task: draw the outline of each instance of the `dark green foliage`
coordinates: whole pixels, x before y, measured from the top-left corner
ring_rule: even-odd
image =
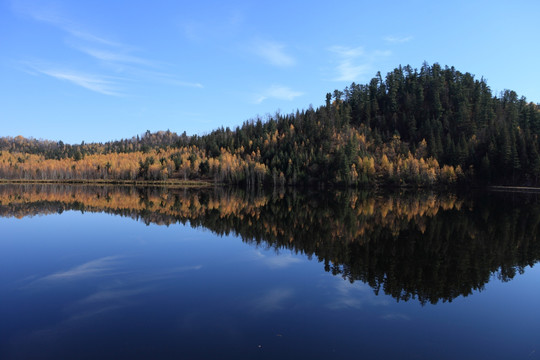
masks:
[[[521,98],[513,91],[505,90],[498,96],[493,94],[483,78],[478,80],[468,73],[461,73],[454,68],[424,63],[420,70],[408,66],[396,68],[384,77],[379,73],[366,85],[353,83],[342,91],[338,90],[326,94],[325,104],[316,109],[310,108],[290,114],[276,114],[264,120],[259,118],[247,122],[233,130],[223,127],[203,136],[178,135],[169,131],[147,132],[141,137],[104,143],[72,145],[55,142],[21,138],[0,138],[0,150],[43,154],[50,159],[72,158],[79,161],[87,154],[141,151],[157,148],[195,146],[205,151],[208,157],[219,157],[222,150],[264,163],[268,168],[267,181],[271,183],[308,184],[338,184],[351,185],[381,183],[380,166],[384,150],[397,136],[401,145],[392,147],[405,157],[409,151],[413,155],[424,139],[427,143],[426,152],[421,158],[434,157],[442,167],[446,165],[463,169],[467,182],[479,184],[511,184],[538,185],[540,178],[540,152],[538,138],[540,134],[540,107]],[[375,159],[376,176],[361,172],[359,159],[366,156]],[[365,136],[361,143],[352,133]],[[352,169],[353,164],[359,171],[355,179]],[[177,171],[181,160],[173,158]],[[147,174],[147,166],[142,163],[141,172]],[[386,154],[392,163],[397,160]],[[202,172],[209,165],[202,163]]]
[[[368,85],[352,84],[344,90],[326,94],[326,104],[315,110],[311,108],[288,115],[277,114],[264,123],[260,119],[245,123],[232,134],[220,129],[198,139],[196,144],[212,152],[212,147],[223,147],[231,151],[243,146],[247,154],[261,148],[263,161],[273,174],[284,173],[289,182],[293,176],[296,182],[340,182],[349,175],[351,162],[355,157],[369,154],[375,156],[382,145],[390,142],[395,135],[399,135],[405,149],[414,153],[423,139],[427,142],[428,155],[436,158],[441,165],[460,166],[472,182],[479,184],[538,184],[540,172],[538,137],[540,133],[540,109],[537,104],[529,103],[512,91],[506,90],[499,97],[492,94],[484,79],[476,80],[472,74],[459,72],[455,68],[424,64],[419,71],[408,66],[398,68],[386,75],[385,81],[379,73]],[[344,147],[336,148],[336,134],[345,134],[350,126],[365,134],[370,145],[367,149],[349,143]],[[264,139],[277,129],[285,137],[271,147],[264,148]],[[294,125],[294,135],[286,130]]]

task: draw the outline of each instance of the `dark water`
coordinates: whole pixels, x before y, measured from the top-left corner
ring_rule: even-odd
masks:
[[[486,193],[466,195],[422,193],[372,194],[352,191],[316,194],[294,192],[262,194],[220,189],[197,191],[151,188],[62,186],[58,185],[20,186],[0,185],[0,359],[441,359],[540,359],[540,269],[535,264],[540,260],[540,195],[509,193]]]

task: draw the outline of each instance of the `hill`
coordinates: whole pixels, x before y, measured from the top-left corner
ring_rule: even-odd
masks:
[[[351,84],[343,90],[326,94],[325,105],[284,115],[278,113],[265,119],[253,119],[234,129],[221,128],[203,136],[187,136],[165,131],[113,142],[74,145],[24,138],[0,138],[0,177],[7,178],[68,180],[73,179],[210,179],[226,183],[283,185],[287,184],[363,186],[387,185],[392,186],[429,186],[454,184],[475,185],[499,184],[510,185],[538,185],[540,180],[540,151],[538,137],[540,130],[540,105],[528,102],[509,89],[495,96],[483,78],[479,80],[469,73],[462,73],[451,67],[424,64],[420,70],[400,66],[383,78],[380,73],[366,85]]]

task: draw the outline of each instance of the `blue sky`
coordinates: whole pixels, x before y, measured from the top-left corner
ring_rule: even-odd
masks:
[[[486,79],[494,93],[510,88],[533,102],[540,102],[540,46],[540,1],[375,1],[175,1],[171,0],[139,1],[0,0],[0,136],[22,136],[76,143],[128,138],[146,131],[168,130],[201,135],[221,126],[235,127],[246,120],[279,112],[284,113],[323,104],[327,92],[343,88],[353,82],[366,83],[379,71],[384,74],[401,64],[420,68],[424,61],[450,66]]]

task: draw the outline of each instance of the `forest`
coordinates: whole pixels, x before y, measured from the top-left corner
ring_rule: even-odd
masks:
[[[71,144],[16,136],[0,138],[0,179],[72,181],[79,180],[170,180],[199,180],[227,184],[240,184],[248,187],[296,185],[300,186],[409,187],[512,185],[534,186],[540,183],[540,105],[530,102],[509,89],[494,95],[485,81],[451,67],[424,63],[420,70],[408,66],[398,67],[384,77],[379,73],[367,84],[352,84],[344,89],[326,94],[325,103],[314,110],[313,106],[288,114],[276,114],[249,120],[234,129],[220,128],[204,135],[177,134],[168,130],[105,143]]]

